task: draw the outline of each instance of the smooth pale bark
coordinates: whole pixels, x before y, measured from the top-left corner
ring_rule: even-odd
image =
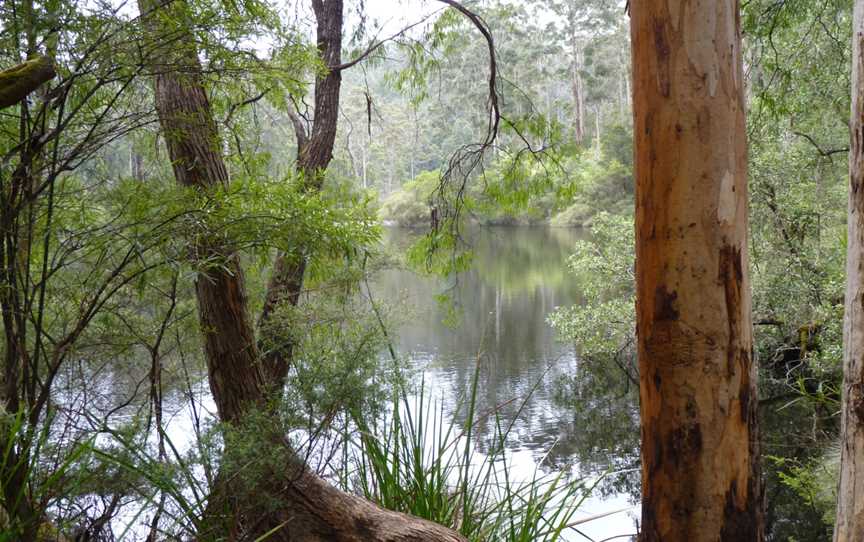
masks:
[[[834,542],[855,542],[864,540],[864,253],[864,154],[864,0],[856,0],[853,21],[852,106],[850,126],[850,178],[848,212],[847,281],[844,328],[844,381],[842,391],[841,437],[841,461],[836,524],[834,534]]]
[[[581,73],[584,62],[584,55],[578,34],[579,20],[578,12],[580,8],[576,2],[566,3],[566,10],[563,14],[566,18],[567,34],[570,50],[570,87],[572,100],[573,114],[572,125],[574,142],[578,145],[583,142],[585,135],[585,120],[586,116],[584,84]]]
[[[39,56],[0,72],[0,109],[15,105],[46,82],[54,78],[56,74],[52,60],[44,56]]]
[[[582,54],[578,47],[574,37],[573,50],[573,57],[571,69],[571,89],[573,101],[574,115],[573,125],[574,135],[574,139],[577,144],[581,144],[584,140],[585,130],[584,124],[585,120],[585,107],[583,83],[580,71],[582,62],[581,61]]]
[[[758,541],[764,537],[758,457],[756,376],[752,352],[751,305],[747,251],[747,157],[739,12],[737,0],[642,0],[631,3],[631,17],[637,205],[636,216],[638,345],[642,434],[642,541]]]

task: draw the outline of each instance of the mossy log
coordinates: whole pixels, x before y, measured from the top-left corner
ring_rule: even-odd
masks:
[[[39,56],[0,72],[0,109],[15,105],[40,86],[55,77],[56,73],[52,60],[44,56]]]

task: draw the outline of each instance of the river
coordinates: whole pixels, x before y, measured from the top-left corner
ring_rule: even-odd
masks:
[[[579,358],[573,346],[558,340],[546,317],[557,308],[583,302],[572,276],[567,272],[567,260],[576,242],[587,235],[581,230],[534,227],[475,228],[465,233],[474,254],[471,269],[449,278],[430,276],[397,264],[373,272],[369,286],[376,304],[397,316],[390,334],[396,354],[424,383],[428,399],[444,406],[444,414],[458,424],[464,423],[464,411],[455,408],[467,394],[475,374],[479,376],[476,413],[496,412],[502,425],[511,427],[504,444],[511,482],[518,484],[563,472],[570,479],[584,480],[589,485],[606,473],[603,480],[578,509],[571,521],[603,516],[567,531],[565,541],[628,540],[636,530],[638,483],[638,425],[635,401],[622,374],[609,373],[587,404],[575,405],[556,400],[563,380],[568,376],[593,388],[596,377]],[[206,374],[191,375],[190,390],[175,382],[165,394],[166,435],[183,451],[195,445],[197,415],[212,422],[215,406],[207,388]],[[94,389],[111,390],[123,397],[135,394],[137,379],[120,370],[89,375]],[[418,235],[409,231],[389,228],[384,233],[383,252],[402,256]],[[481,462],[495,436],[494,416],[485,416],[474,432],[475,462]],[[147,530],[133,505],[114,522],[135,540]],[[391,353],[382,352],[382,363],[387,363]]]
[[[611,477],[579,509],[574,520],[621,510],[617,513],[583,524],[568,534],[567,540],[599,540],[634,533],[638,506],[633,505],[635,444],[622,453],[618,444],[602,437],[628,432],[631,443],[638,442],[638,426],[611,427],[621,420],[620,412],[606,420],[602,414],[587,420],[574,419],[574,412],[555,398],[562,377],[579,372],[579,360],[572,346],[559,341],[546,318],[555,308],[583,302],[566,265],[575,242],[587,235],[581,230],[538,227],[475,228],[465,233],[473,254],[471,269],[449,278],[433,277],[399,267],[377,272],[371,289],[378,303],[402,308],[406,316],[396,328],[394,341],[397,351],[414,368],[423,373],[426,386],[447,405],[456,405],[468,392],[475,371],[479,369],[478,413],[497,408],[503,422],[514,427],[505,442],[514,474],[526,481],[540,471],[548,473],[564,469],[571,476],[594,478],[608,471],[630,468],[632,472]],[[407,230],[387,229],[384,244],[397,254],[402,254],[416,236]],[[494,432],[491,421],[476,432],[477,447],[482,453]],[[633,423],[632,409],[623,418]],[[601,395],[597,402],[606,403]]]

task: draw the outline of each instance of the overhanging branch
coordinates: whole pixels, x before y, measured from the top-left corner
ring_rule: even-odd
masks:
[[[793,131],[792,133],[797,136],[801,137],[807,140],[817,151],[821,156],[826,157],[831,157],[832,155],[837,154],[849,152],[849,148],[845,147],[833,149],[823,149],[813,137],[807,134],[801,132]]]
[[[56,72],[51,59],[44,56],[40,56],[0,72],[0,110],[18,103],[43,84],[56,76]]]

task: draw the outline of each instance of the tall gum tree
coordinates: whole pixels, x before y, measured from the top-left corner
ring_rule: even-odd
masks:
[[[852,104],[850,124],[850,180],[848,205],[847,284],[845,299],[844,342],[844,381],[842,391],[841,437],[841,462],[836,523],[834,533],[834,542],[850,542],[864,540],[864,253],[864,144],[864,0],[856,0],[853,14],[852,73]]]
[[[640,374],[642,441],[642,542],[757,541],[764,537],[759,474],[756,376],[752,352],[751,305],[747,250],[747,155],[739,9],[738,0],[640,0],[631,2],[631,23],[635,141],[638,351]]]

